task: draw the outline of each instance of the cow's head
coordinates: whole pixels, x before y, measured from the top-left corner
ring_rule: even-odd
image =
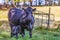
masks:
[[[25,11],[30,14],[32,14],[35,10],[36,12],[36,8],[33,9],[32,7],[28,6]]]

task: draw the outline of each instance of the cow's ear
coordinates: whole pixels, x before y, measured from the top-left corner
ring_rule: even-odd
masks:
[[[36,11],[36,8],[34,8],[33,11]]]

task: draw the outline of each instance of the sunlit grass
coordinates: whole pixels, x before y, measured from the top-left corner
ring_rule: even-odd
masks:
[[[0,19],[8,18],[6,17],[8,16],[2,16],[4,15],[1,16],[0,14]]]
[[[0,19],[3,18],[7,18],[7,15],[8,11],[6,11],[0,10]]]

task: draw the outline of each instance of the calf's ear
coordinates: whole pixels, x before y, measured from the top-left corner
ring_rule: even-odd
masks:
[[[36,8],[34,8],[33,11],[36,11]]]

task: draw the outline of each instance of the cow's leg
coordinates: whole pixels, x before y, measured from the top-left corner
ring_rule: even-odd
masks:
[[[11,37],[13,37],[14,36],[13,31],[13,26],[15,25],[11,24],[10,23],[11,33]]]
[[[22,27],[22,37],[24,37],[25,33],[24,29]]]
[[[13,37],[12,29],[13,25],[11,24],[10,23],[11,33],[11,37]]]
[[[32,38],[32,30],[29,31],[30,38]]]
[[[13,33],[11,31],[11,37],[13,37]]]
[[[16,34],[16,40],[18,40],[18,34]]]
[[[31,39],[32,37],[32,31],[33,27],[30,23],[29,26],[29,33]]]
[[[22,30],[20,25],[19,29],[19,33],[22,34]]]

